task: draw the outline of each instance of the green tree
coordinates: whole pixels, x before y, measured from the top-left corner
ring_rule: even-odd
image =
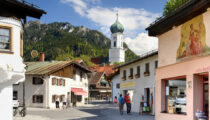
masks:
[[[164,10],[163,15],[168,15],[172,12],[177,8],[187,2],[191,0],[168,0],[165,5],[165,6]]]

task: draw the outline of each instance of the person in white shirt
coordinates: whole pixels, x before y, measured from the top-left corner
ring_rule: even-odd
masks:
[[[62,100],[63,106],[62,105],[63,109],[66,109],[66,101],[67,101],[65,96],[64,95]]]

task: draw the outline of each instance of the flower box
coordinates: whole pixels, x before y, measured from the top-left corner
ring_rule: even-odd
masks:
[[[133,76],[129,76],[129,79],[133,79]]]
[[[127,79],[124,77],[122,77],[121,80],[125,81]]]
[[[136,74],[135,77],[136,78],[140,78],[140,74]]]
[[[150,72],[144,72],[144,75],[145,77],[150,75]]]

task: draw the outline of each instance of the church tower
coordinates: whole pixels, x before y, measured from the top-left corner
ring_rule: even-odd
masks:
[[[115,22],[111,27],[110,29],[111,31],[111,46],[109,50],[109,61],[112,65],[115,62],[121,63],[119,62],[125,62],[125,51],[123,47],[123,36],[124,28],[122,24],[118,21],[118,12],[117,14],[117,18]]]

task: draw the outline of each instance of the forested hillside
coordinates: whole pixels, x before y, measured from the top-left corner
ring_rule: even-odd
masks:
[[[93,57],[99,57],[101,56],[106,57],[108,56],[108,52],[110,45],[110,40],[101,33],[98,31],[89,29],[82,26],[77,27],[72,25],[69,23],[62,23],[56,22],[48,24],[43,24],[39,21],[30,21],[25,25],[24,32],[24,57],[25,61],[35,61],[39,59],[38,57],[36,58],[32,58],[31,56],[31,52],[32,50],[36,50],[39,52],[44,52],[46,60],[60,60],[73,59],[77,59],[81,58],[89,60]],[[137,57],[135,53],[134,53],[128,48],[126,44],[124,44],[127,49],[126,54],[126,61],[130,60]]]

